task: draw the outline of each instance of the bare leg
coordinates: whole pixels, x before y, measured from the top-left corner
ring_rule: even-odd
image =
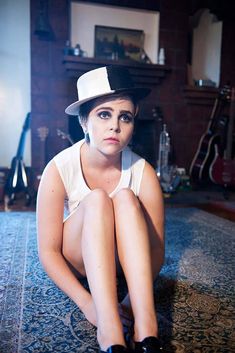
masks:
[[[77,216],[83,219],[80,240],[80,244],[73,244],[73,248],[77,246],[81,245],[82,255],[82,259],[92,296],[95,305],[97,317],[97,335],[98,341],[102,349],[107,349],[110,345],[117,344],[125,345],[122,330],[122,326],[118,311],[118,305],[116,283],[115,250],[114,225],[114,218],[112,201],[104,191],[98,189],[93,191],[79,204],[80,212]],[[79,261],[72,259],[70,255],[70,262],[77,267],[76,265]],[[81,221],[77,220],[78,224]]]
[[[148,336],[157,336],[158,330],[157,325],[157,321],[154,304],[153,287],[153,279],[151,265],[151,257],[148,230],[142,210],[138,200],[131,190],[127,189],[123,189],[114,197],[113,201],[115,217],[116,234],[119,259],[123,269],[127,283],[133,312],[135,322],[134,327],[134,339],[139,342]]]

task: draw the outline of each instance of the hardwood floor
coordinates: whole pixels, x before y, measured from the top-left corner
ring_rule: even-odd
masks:
[[[225,192],[223,189],[207,188],[209,189],[178,191],[165,199],[166,207],[195,207],[229,220],[235,222],[235,192],[230,190]]]
[[[26,205],[26,199],[24,194],[22,193],[18,193],[12,205],[8,205],[8,201],[6,197],[3,197],[0,202],[0,211],[4,211],[8,212],[13,211],[26,211],[24,212],[31,211],[35,211],[36,209],[36,199],[37,198],[33,197],[29,205]]]

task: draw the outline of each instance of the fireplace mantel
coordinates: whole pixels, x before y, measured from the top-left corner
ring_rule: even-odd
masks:
[[[209,87],[200,87],[190,86],[186,86],[182,88],[183,95],[185,99],[187,104],[194,105],[202,105],[209,106],[213,105],[215,100],[218,96],[219,92],[219,88]]]
[[[73,56],[64,56],[63,62],[65,66],[67,72],[70,77],[75,77],[77,78],[85,72],[102,66],[113,65],[117,64],[128,68],[136,84],[151,86],[159,85],[161,80],[165,77],[167,73],[171,71],[171,68],[165,65],[151,64],[141,63],[133,61],[124,61],[120,60],[116,61],[112,60],[103,60],[95,58],[88,58]]]

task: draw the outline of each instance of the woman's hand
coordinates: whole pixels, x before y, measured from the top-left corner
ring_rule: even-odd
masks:
[[[94,302],[90,294],[90,297],[85,304],[81,309],[86,318],[92,325],[97,326],[96,312]]]

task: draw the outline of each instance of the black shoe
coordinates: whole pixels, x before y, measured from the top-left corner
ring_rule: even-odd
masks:
[[[113,345],[106,350],[108,351],[104,351],[100,350],[100,353],[128,353],[128,349],[124,346],[120,345]]]
[[[163,353],[163,347],[162,347],[158,338],[150,336],[151,337],[146,337],[143,341],[139,342],[135,342],[135,348],[134,352],[139,353]]]

